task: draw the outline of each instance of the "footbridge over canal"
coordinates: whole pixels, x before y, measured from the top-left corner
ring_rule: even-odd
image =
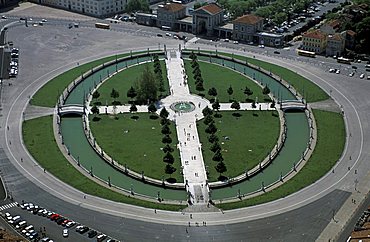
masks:
[[[87,111],[85,107],[83,105],[77,104],[70,104],[66,105],[62,105],[58,107],[58,113],[60,116],[71,115],[77,115],[81,116]]]
[[[283,111],[288,111],[290,110],[295,111],[293,110],[304,111],[307,107],[307,103],[306,103],[302,100],[282,100],[280,103],[280,109]]]

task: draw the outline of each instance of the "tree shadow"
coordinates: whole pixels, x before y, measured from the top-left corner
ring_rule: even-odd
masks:
[[[226,176],[222,175],[221,174],[218,178],[218,181],[226,182],[228,179]]]
[[[167,182],[172,184],[177,182],[176,178],[167,178],[166,180]]]
[[[157,115],[153,114],[152,114],[148,117],[153,120],[157,120],[159,117]]]
[[[121,105],[121,102],[119,101],[114,101],[113,100],[112,105],[117,105],[115,106],[120,105]]]
[[[235,112],[231,115],[238,118],[242,116],[243,115],[237,112]]]
[[[221,114],[217,112],[214,114],[215,119],[216,118],[222,118],[222,114]]]
[[[254,118],[255,117],[256,117],[260,116],[256,113],[253,113]]]
[[[102,119],[100,117],[96,116],[95,117],[94,116],[92,120],[95,122],[100,121]]]

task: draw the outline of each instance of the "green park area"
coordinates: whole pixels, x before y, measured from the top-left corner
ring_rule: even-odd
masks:
[[[275,145],[279,136],[280,124],[277,111],[237,111],[239,115],[235,115],[236,111],[223,111],[218,113],[220,117],[214,118],[214,123],[218,130],[215,134],[218,138],[218,143],[221,147],[221,153],[227,169],[222,175],[226,177],[235,177],[243,173],[247,169],[251,169],[257,165],[265,158]],[[209,173],[208,177],[209,181],[217,181],[220,175],[215,168],[218,163],[212,159],[217,154],[210,149],[215,144],[209,141],[210,134],[206,132],[207,125],[203,122],[206,120],[200,120],[197,124],[200,141],[202,145],[204,161]]]
[[[327,111],[313,110],[317,125],[317,143],[312,155],[303,168],[292,178],[280,186],[271,191],[259,196],[233,203],[218,204],[217,207],[224,209],[232,209],[260,204],[275,200],[289,195],[313,183],[329,172],[339,159],[343,151],[345,143],[345,126],[343,118],[341,114]]]
[[[329,98],[329,95],[316,85],[306,78],[300,75],[295,72],[283,67],[270,63],[253,58],[234,54],[230,53],[218,52],[219,55],[222,55],[243,61],[243,63],[249,63],[253,65],[258,66],[265,70],[274,74],[282,78],[291,85],[301,94],[305,96],[307,102],[316,102],[325,100]],[[213,51],[201,51],[207,53],[211,52],[214,53]],[[197,50],[194,50],[194,53],[197,53]]]
[[[184,61],[186,73],[188,77],[189,88],[191,93],[199,94],[210,100],[215,98],[215,96],[211,96],[208,89],[215,88],[217,92],[217,100],[220,102],[232,102],[233,99],[239,102],[246,102],[246,101],[251,102],[257,98],[260,102],[265,99],[270,100],[270,98],[262,93],[263,89],[259,86],[253,81],[247,77],[239,73],[227,68],[223,67],[219,65],[198,61],[199,66],[201,73],[201,75],[204,81],[203,83],[204,91],[199,91],[196,86],[196,82],[194,78],[193,69],[191,62],[192,61],[186,60]],[[249,96],[244,93],[247,86],[252,92]],[[232,92],[228,92],[231,86]]]
[[[153,72],[154,68],[152,61],[151,63],[142,64],[131,67],[127,69],[123,70],[110,78],[101,85],[98,89],[100,96],[96,99],[93,100],[93,102],[101,103],[102,105],[106,104],[111,105],[113,101],[115,101],[122,104],[126,104],[134,99],[127,96],[129,90],[132,86],[138,93],[138,81],[141,77],[145,68],[148,67],[151,72]],[[166,68],[165,61],[161,60],[163,61],[159,61],[161,69],[163,84],[163,92],[158,91],[158,96],[165,96],[169,95],[169,84],[167,78],[167,72]],[[115,99],[112,95],[112,90],[115,89],[119,95]]]
[[[130,169],[140,174],[144,170],[144,175],[150,177],[160,180],[169,178],[176,179],[177,182],[183,182],[183,178],[181,174],[181,166],[180,155],[176,145],[178,141],[174,123],[169,122],[170,133],[169,136],[173,142],[168,144],[173,150],[172,155],[174,159],[173,166],[177,170],[172,174],[166,174],[165,170],[166,164],[163,160],[165,153],[162,149],[167,145],[161,141],[165,135],[162,132],[161,118],[153,118],[151,114],[147,113],[136,113],[134,114],[126,113],[113,116],[111,115],[99,115],[100,121],[94,121],[90,115],[90,126],[97,143],[103,148],[106,153],[123,166],[126,165]]]
[[[114,60],[116,57],[119,58],[125,57],[131,55],[128,53],[124,53],[126,54],[122,54],[115,56],[111,56],[100,59],[78,66],[63,73],[57,76],[48,82],[40,89],[37,92],[32,98],[31,103],[32,105],[48,107],[54,107],[56,104],[59,96],[66,87],[82,74],[90,70],[95,67],[107,62]]]
[[[108,189],[100,185],[83,175],[68,162],[59,149],[54,137],[52,123],[52,116],[47,116],[26,121],[23,124],[23,140],[29,152],[38,163],[49,172],[63,182],[87,194],[100,197],[114,201],[137,205],[145,207],[178,211],[186,206],[159,204],[128,197]],[[49,152],[45,152],[46,149]]]

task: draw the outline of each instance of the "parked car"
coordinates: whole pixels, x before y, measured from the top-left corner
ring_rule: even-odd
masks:
[[[64,229],[63,232],[63,237],[65,237],[65,238],[69,236],[69,234],[68,229]]]
[[[361,74],[360,77],[362,80],[365,76],[365,74]]]
[[[97,234],[98,233],[94,230],[92,230],[88,233],[88,237],[91,238],[95,237]]]

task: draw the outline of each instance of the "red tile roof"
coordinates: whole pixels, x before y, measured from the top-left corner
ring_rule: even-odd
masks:
[[[340,41],[342,40],[342,36],[339,34],[335,34],[333,35],[329,35],[328,38],[329,40],[333,40]]]
[[[163,7],[166,10],[170,12],[177,12],[187,7],[185,7],[185,6],[179,3],[166,3],[168,4],[164,4]]]
[[[341,22],[338,20],[333,20],[326,23],[328,24],[328,25],[335,29],[340,27]]]
[[[263,18],[260,17],[255,15],[249,14],[248,15],[244,15],[240,17],[233,21],[235,23],[253,24],[255,24],[261,21],[263,21]]]
[[[357,33],[351,30],[347,30],[346,32],[348,35],[355,36],[356,34]]]
[[[325,39],[325,34],[319,30],[315,30],[315,31],[308,32],[303,35],[304,38],[308,38],[321,39]]]
[[[206,11],[213,15],[220,13],[220,12],[224,10],[221,7],[214,3],[210,3],[210,4],[204,6],[197,9],[195,10],[199,10],[201,9]]]

